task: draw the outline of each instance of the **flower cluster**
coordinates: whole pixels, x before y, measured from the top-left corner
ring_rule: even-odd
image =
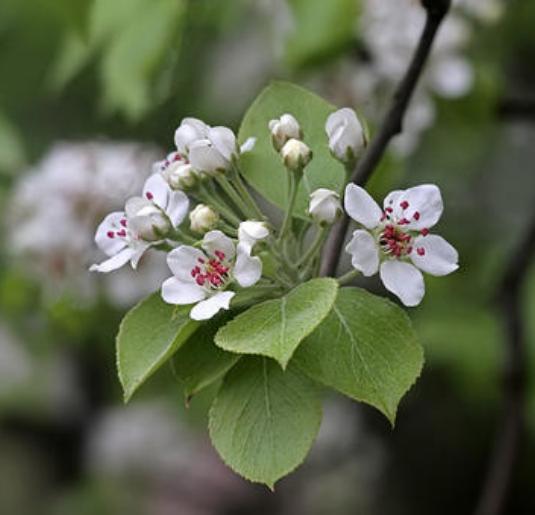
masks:
[[[311,192],[306,217],[294,212],[302,180],[313,155],[299,121],[289,112],[268,123],[275,159],[277,153],[288,177],[288,199],[282,225],[274,227],[243,181],[240,158],[244,152],[254,151],[255,139],[251,138],[240,147],[233,132],[227,127],[211,127],[196,118],[185,118],[175,132],[175,149],[163,160],[155,163],[140,195],[127,200],[123,210],[108,214],[97,229],[95,240],[108,259],[91,267],[92,271],[111,272],[128,263],[135,269],[142,256],[151,249],[164,251],[171,274],[161,285],[161,299],[170,304],[191,306],[190,317],[195,320],[205,320],[244,301],[250,304],[261,298],[277,296],[318,274],[322,248],[331,227],[343,211],[339,193],[323,187]],[[441,196],[437,186],[425,185],[390,193],[382,210],[362,188],[350,183],[345,190],[344,207],[348,215],[364,228],[355,231],[346,249],[351,254],[353,268],[367,277],[379,272],[384,285],[407,306],[417,305],[423,297],[424,285],[420,270],[436,275],[444,275],[457,269],[457,252],[441,237],[429,234],[429,229],[437,223],[443,209]],[[331,114],[325,122],[326,144],[334,158],[350,169],[357,162],[367,143],[366,135],[358,116],[352,109],[344,108]],[[301,216],[301,229],[296,231],[295,216]]]

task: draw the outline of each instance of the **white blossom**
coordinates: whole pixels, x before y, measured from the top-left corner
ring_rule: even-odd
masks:
[[[349,108],[343,108],[329,115],[326,122],[325,128],[329,141],[329,148],[331,152],[336,158],[345,163],[351,163],[360,155],[366,144],[366,137],[362,126],[354,110]]]
[[[310,201],[308,211],[310,215],[317,223],[330,225],[335,221],[342,210],[339,195],[334,191],[324,188],[319,188],[310,194]]]
[[[425,288],[421,271],[437,276],[446,275],[458,269],[458,254],[454,247],[439,235],[429,234],[429,229],[439,221],[443,210],[443,201],[438,187],[434,185],[422,185],[407,189],[393,191],[385,198],[383,210],[364,189],[353,184],[346,186],[344,204],[347,214],[364,228],[355,231],[351,240],[345,250],[352,255],[352,266],[366,276],[371,276],[378,272],[385,287],[399,298],[406,306],[414,306],[419,304],[424,296]]]
[[[90,270],[106,273],[118,269],[129,261],[135,270],[141,257],[148,248],[164,240],[170,231],[179,226],[184,219],[189,209],[189,201],[186,195],[181,191],[172,191],[161,175],[155,173],[146,182],[143,189],[143,197],[133,197],[126,202],[125,211],[114,212],[107,216],[98,227],[95,238],[96,245],[110,258],[99,264],[91,265]]]
[[[299,123],[293,115],[287,113],[282,115],[279,119],[274,119],[270,121],[268,125],[271,133],[273,145],[278,152],[289,139],[302,139],[302,131]]]
[[[216,226],[219,220],[219,215],[210,207],[204,204],[198,204],[191,212],[189,216],[190,220],[190,229],[194,232],[203,234],[212,229]]]
[[[251,287],[261,278],[262,266],[260,258],[251,256],[220,231],[207,232],[203,239],[202,250],[189,246],[181,246],[168,253],[167,263],[174,275],[163,283],[161,293],[164,301],[171,304],[182,305],[195,304],[190,313],[190,317],[195,320],[205,320],[211,318],[222,309],[228,309],[235,292],[228,289],[235,281],[242,287]]]
[[[309,163],[312,158],[312,151],[305,143],[299,140],[292,138],[285,143],[280,152],[285,166],[290,170],[294,171],[301,170]]]

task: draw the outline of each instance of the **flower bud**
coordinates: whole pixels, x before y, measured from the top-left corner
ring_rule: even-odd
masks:
[[[288,113],[283,115],[278,119],[274,119],[269,122],[269,128],[271,132],[273,146],[278,152],[289,139],[302,139],[302,132],[299,124],[295,117]]]
[[[179,153],[182,155],[187,156],[189,152],[190,146],[193,142],[206,137],[208,132],[209,128],[205,123],[198,119],[189,117],[191,118],[184,118],[175,132],[175,144]]]
[[[190,221],[190,227],[192,231],[202,234],[214,228],[217,224],[219,220],[219,215],[210,207],[204,204],[198,204],[189,215]]]
[[[139,197],[133,197],[126,202],[125,209],[126,216],[128,220],[128,228],[134,233],[142,239],[146,241],[157,241],[163,238],[171,229],[171,223],[168,217],[160,208],[150,201]]]
[[[290,171],[298,171],[303,169],[310,161],[312,157],[312,150],[303,142],[294,138],[287,140],[281,150],[281,155],[285,165]]]
[[[177,190],[183,190],[188,189],[194,186],[197,180],[197,176],[195,173],[191,164],[185,164],[179,161],[177,161],[170,164],[162,173],[171,188]]]
[[[320,188],[311,193],[308,213],[314,220],[316,222],[321,225],[331,225],[342,211],[339,194],[331,190],[323,188]]]
[[[366,145],[366,137],[362,126],[354,110],[347,108],[343,108],[330,115],[327,119],[325,128],[329,141],[329,148],[334,157],[347,165],[352,164],[359,156]]]

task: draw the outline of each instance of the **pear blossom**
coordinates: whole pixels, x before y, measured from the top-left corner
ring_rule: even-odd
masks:
[[[260,279],[262,271],[262,263],[258,257],[252,257],[231,239],[220,231],[216,230],[205,234],[202,243],[202,250],[194,247],[182,245],[170,252],[167,258],[168,265],[174,275],[162,284],[161,294],[164,301],[171,304],[182,305],[195,304],[190,311],[190,317],[195,320],[206,320],[211,318],[222,309],[228,310],[235,292],[227,289],[235,282],[243,288],[252,286]]]
[[[111,213],[104,219],[97,229],[95,240],[97,246],[110,257],[104,262],[90,266],[90,271],[109,272],[117,269],[130,261],[132,268],[136,268],[141,257],[147,249],[163,241],[168,233],[181,224],[189,210],[189,201],[186,195],[181,191],[172,191],[161,175],[155,174],[148,178],[143,189],[143,197],[133,197],[126,202],[124,211]]]
[[[200,233],[204,233],[214,228],[217,224],[219,220],[219,215],[210,207],[204,204],[198,204],[191,212],[189,216],[190,220],[190,227],[193,232]]]
[[[177,190],[186,190],[192,188],[197,182],[197,176],[191,164],[179,161],[175,161],[168,166],[163,170],[162,174],[172,189]]]
[[[270,234],[269,230],[265,222],[249,220],[240,223],[238,230],[239,245],[246,253],[250,255],[256,243],[265,240]]]
[[[339,160],[345,163],[351,163],[360,155],[366,144],[366,137],[362,125],[353,109],[347,108],[342,108],[329,115],[326,122],[325,128],[329,141],[329,148],[332,154]]]
[[[312,151],[305,143],[295,138],[291,138],[285,143],[280,152],[285,165],[289,170],[296,171],[301,170],[309,163],[312,158]]]
[[[403,190],[393,191],[384,199],[383,210],[364,189],[353,184],[346,186],[344,203],[347,214],[364,228],[354,231],[352,238],[345,250],[352,256],[352,266],[366,276],[371,276],[379,271],[381,279],[386,289],[396,295],[407,306],[417,306],[421,301],[425,292],[424,281],[422,271],[435,276],[446,275],[458,269],[458,254],[455,248],[442,237],[429,233],[430,228],[438,222],[443,212],[443,203],[439,188],[435,185],[427,184]]]
[[[270,121],[268,125],[271,132],[272,140],[274,148],[279,151],[289,139],[302,139],[302,131],[299,123],[293,115],[287,113],[282,115],[279,119],[274,119]]]
[[[319,188],[310,194],[310,201],[308,211],[310,215],[317,223],[330,225],[334,222],[342,210],[339,195],[334,191],[324,188]]]

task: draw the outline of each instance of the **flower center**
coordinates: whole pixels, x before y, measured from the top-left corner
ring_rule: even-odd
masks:
[[[392,224],[386,224],[379,236],[379,243],[384,253],[400,258],[411,253],[413,249],[412,243],[413,237],[408,233],[404,231],[397,226]]]
[[[216,250],[213,257],[208,259],[202,258],[198,258],[197,262],[198,264],[191,269],[191,275],[199,286],[207,287],[211,289],[216,289],[221,287],[228,281],[230,268],[227,262],[225,265],[225,253],[219,250]]]

